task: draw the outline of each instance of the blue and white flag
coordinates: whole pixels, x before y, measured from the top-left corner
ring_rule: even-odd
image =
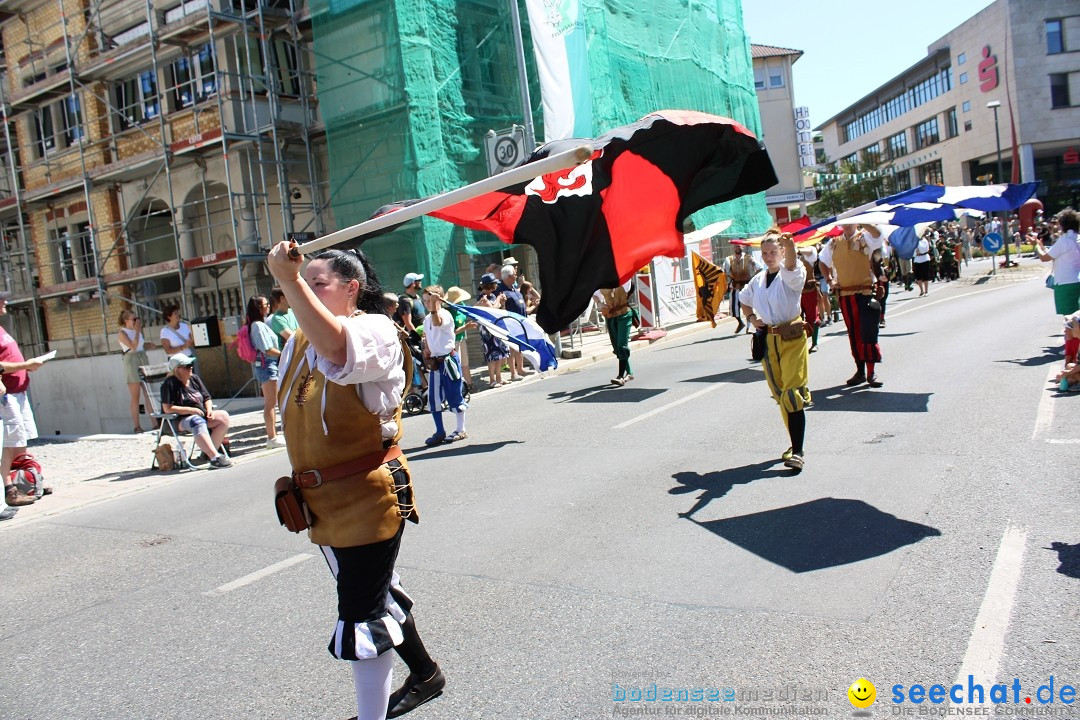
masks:
[[[515,346],[536,370],[543,371],[556,368],[558,364],[555,348],[542,329],[533,319],[498,308],[458,305],[444,301],[444,305],[461,312],[474,320],[494,336]]]
[[[907,227],[922,223],[954,220],[960,214],[969,209],[987,212],[1009,211],[1018,208],[1035,194],[1037,183],[975,186],[949,186],[925,185],[880,199],[809,226],[796,232],[796,237],[826,227],[837,225],[868,224]]]

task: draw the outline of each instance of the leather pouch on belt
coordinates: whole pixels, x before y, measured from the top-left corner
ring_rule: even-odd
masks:
[[[285,528],[294,533],[298,533],[308,529],[310,525],[308,513],[298,490],[290,476],[286,476],[278,479],[275,483],[275,506],[279,521]]]
[[[800,320],[786,325],[777,326],[777,331],[782,340],[794,340],[805,336],[804,325]]]

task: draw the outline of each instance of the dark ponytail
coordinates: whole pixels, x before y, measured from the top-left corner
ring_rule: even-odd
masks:
[[[343,251],[336,249],[327,249],[312,255],[311,260],[320,260],[326,262],[332,272],[344,281],[356,279],[360,287],[357,299],[357,309],[370,314],[382,314],[384,305],[383,294],[384,290],[371,263],[360,250]]]

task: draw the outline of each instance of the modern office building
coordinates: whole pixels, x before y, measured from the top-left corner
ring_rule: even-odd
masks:
[[[913,63],[909,68],[820,125],[826,155],[832,164],[868,158],[894,170],[894,188],[903,189],[922,184],[977,184],[1010,179],[1016,162],[1020,181],[1039,181],[1039,196],[1049,212],[1080,203],[1080,6],[1075,0],[998,0],[929,46],[926,56]],[[1003,168],[997,171],[999,141]]]

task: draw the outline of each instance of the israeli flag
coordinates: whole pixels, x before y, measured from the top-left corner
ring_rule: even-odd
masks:
[[[558,367],[555,348],[542,329],[533,319],[498,308],[458,305],[444,301],[444,305],[461,312],[474,320],[494,336],[515,346],[536,370],[541,372]]]

